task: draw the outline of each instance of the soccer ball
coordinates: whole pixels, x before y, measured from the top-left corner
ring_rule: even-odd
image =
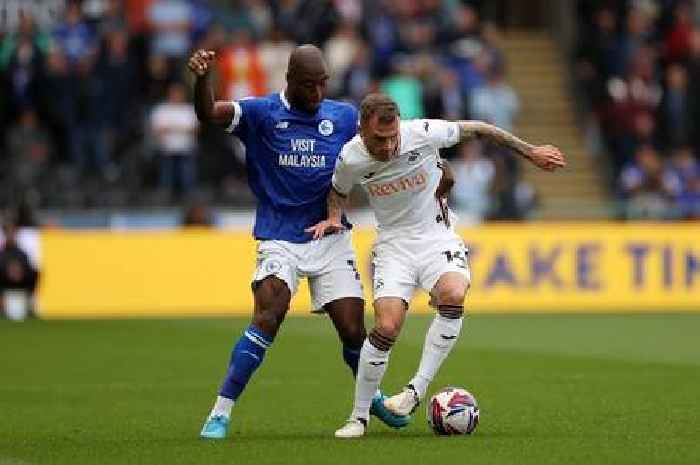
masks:
[[[471,434],[477,427],[479,420],[479,408],[475,397],[465,389],[454,387],[446,387],[431,397],[426,407],[426,415],[430,426],[434,433],[438,435],[452,435]]]

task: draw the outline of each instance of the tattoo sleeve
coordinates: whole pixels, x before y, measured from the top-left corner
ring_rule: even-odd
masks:
[[[483,137],[494,143],[510,148],[527,158],[529,153],[533,146],[505,130],[493,125],[479,121],[459,121],[460,133],[460,142],[468,140],[475,137]]]
[[[332,187],[328,195],[327,200],[328,219],[334,219],[340,222],[343,211],[347,208],[347,198],[341,194]]]

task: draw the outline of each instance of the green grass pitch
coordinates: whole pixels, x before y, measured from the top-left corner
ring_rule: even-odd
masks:
[[[460,385],[472,391],[481,403],[481,423],[474,436],[437,438],[429,431],[422,407],[407,430],[393,431],[373,420],[366,438],[342,442],[331,436],[351,411],[353,385],[330,322],[323,317],[289,318],[263,364],[234,410],[231,437],[223,442],[204,442],[197,437],[224,372],[230,348],[249,319],[229,319],[0,322],[0,465],[51,464],[169,464],[409,464],[693,464],[700,464],[700,315],[509,315],[469,317],[462,338],[430,388],[431,393],[446,385]],[[429,317],[410,315],[395,349],[382,388],[393,394],[410,377],[417,365]]]

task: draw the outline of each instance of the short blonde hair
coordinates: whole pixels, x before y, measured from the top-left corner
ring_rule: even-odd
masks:
[[[361,125],[367,124],[372,117],[377,115],[379,119],[378,121],[383,124],[388,124],[392,122],[398,117],[400,117],[400,112],[397,103],[390,97],[384,94],[378,93],[370,93],[362,101],[360,105],[360,121]]]

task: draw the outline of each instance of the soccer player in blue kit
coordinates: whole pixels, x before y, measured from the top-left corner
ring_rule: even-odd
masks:
[[[202,438],[221,439],[227,436],[232,408],[273,342],[301,278],[308,278],[314,312],[326,312],[335,326],[343,346],[343,359],[356,376],[360,351],[365,337],[363,293],[349,231],[340,231],[316,241],[306,229],[327,217],[326,198],[329,192],[336,159],[343,145],[355,136],[358,122],[358,111],[351,105],[323,98],[329,74],[321,51],[313,45],[302,45],[293,51],[288,61],[286,90],[263,97],[229,101],[216,101],[209,76],[216,53],[199,49],[189,58],[188,67],[195,76],[194,103],[199,121],[220,126],[227,132],[239,138],[245,146],[249,184],[258,201],[253,235],[258,240],[256,269],[252,282],[254,309],[252,321],[233,348],[227,372],[218,396],[201,432]],[[392,415],[383,405],[384,396],[378,391],[373,399],[371,412],[390,426],[398,428],[408,424],[410,417]]]

